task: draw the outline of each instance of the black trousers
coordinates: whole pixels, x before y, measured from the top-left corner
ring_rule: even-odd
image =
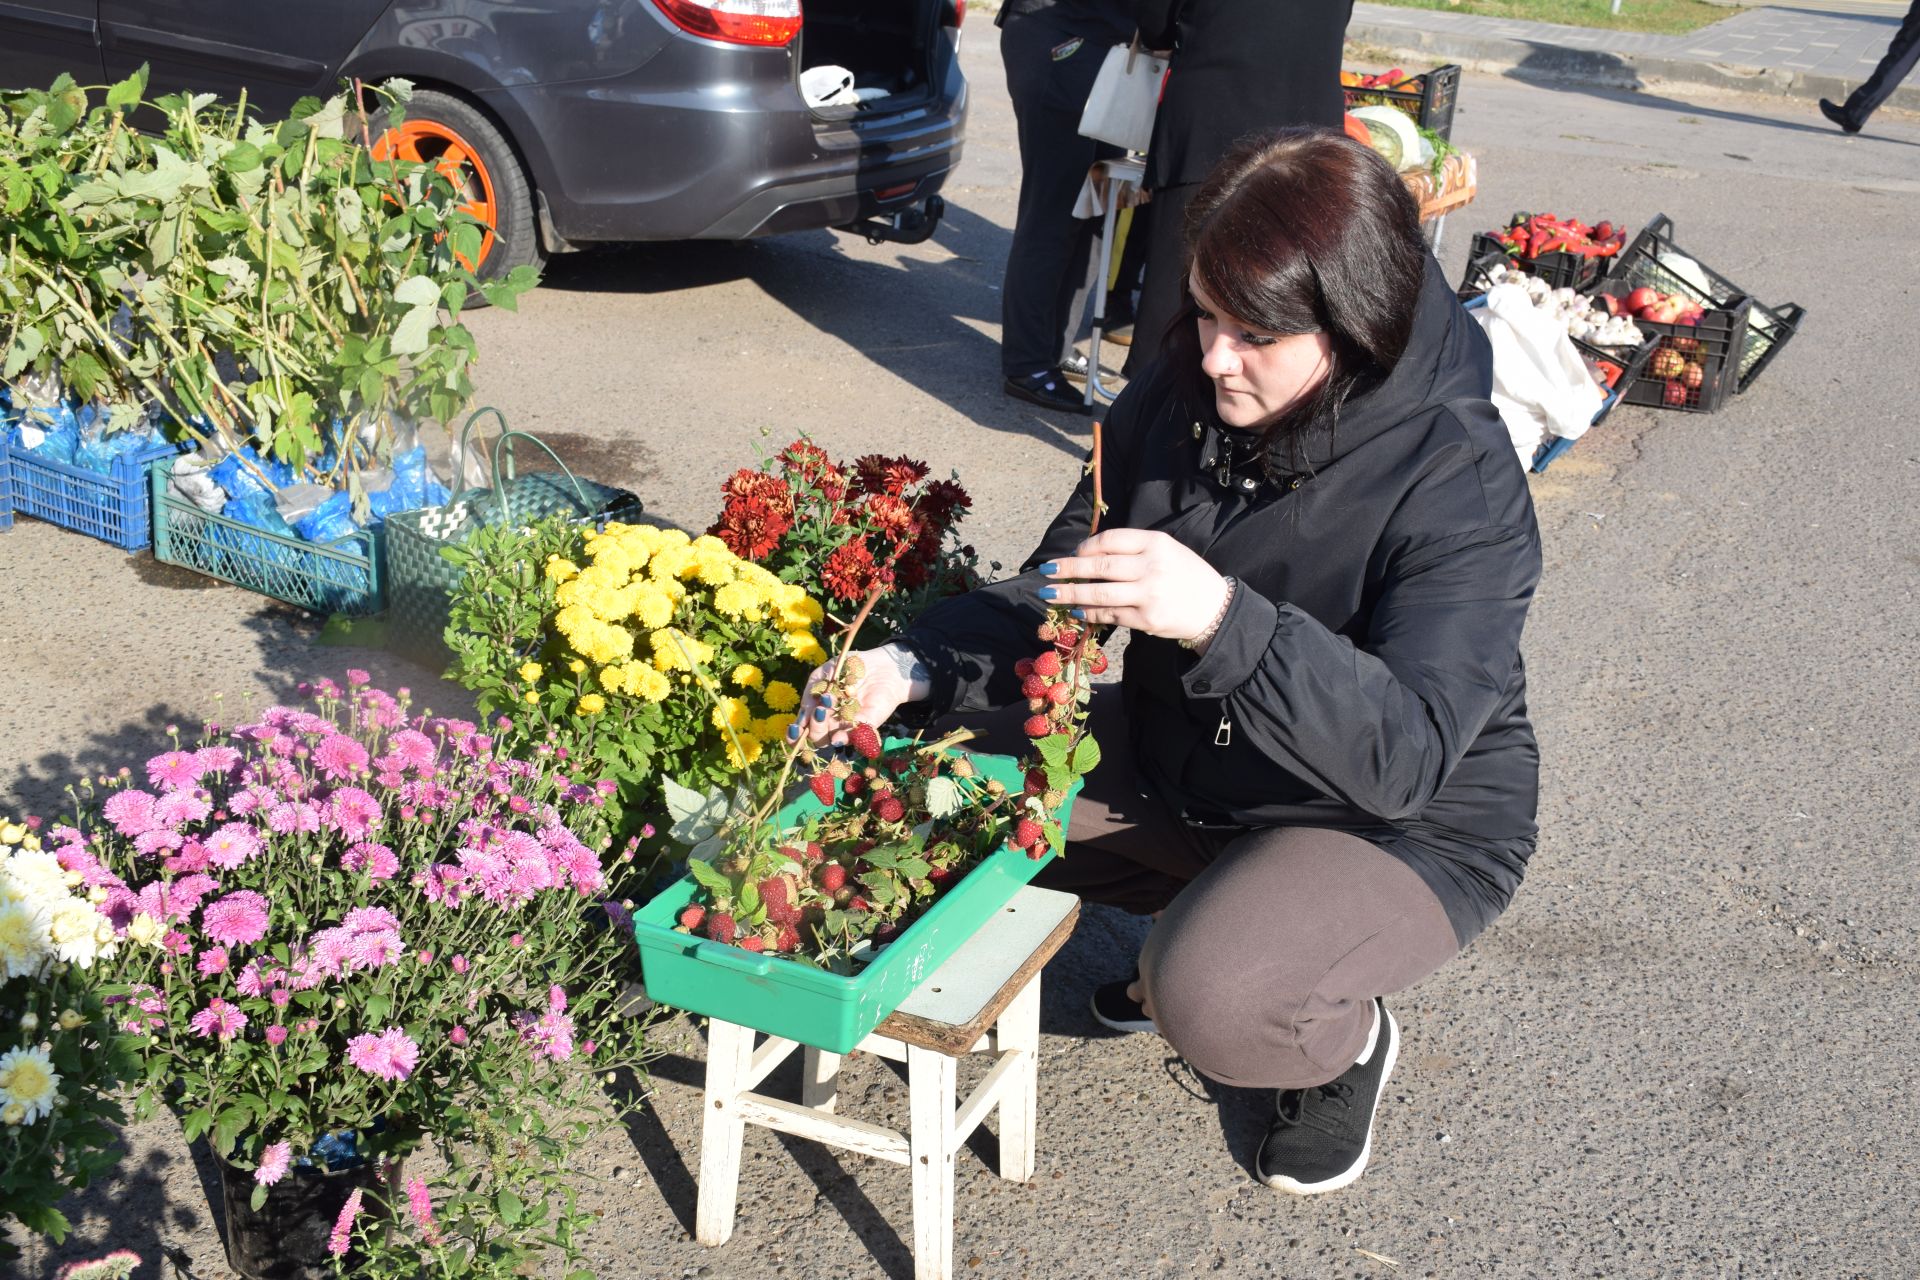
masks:
[[[1200,184],[1186,184],[1153,190],[1149,207],[1152,211],[1145,248],[1146,256],[1145,274],[1135,319],[1133,341],[1124,369],[1127,378],[1138,377],[1158,352],[1170,327],[1181,318],[1188,304],[1185,229],[1187,207]]]
[[[1098,230],[1095,220],[1072,217],[1073,204],[1093,162],[1119,154],[1118,150],[1078,134],[1079,120],[1108,48],[1100,39],[1076,37],[1042,12],[1010,15],[1001,33],[1000,47],[1016,123],[1022,174],[1014,229],[1002,291],[1002,371],[1006,377],[1023,377],[1055,368],[1069,350],[1092,280],[1092,249]]]
[[[1915,0],[1891,41],[1887,52],[1870,77],[1849,96],[1843,107],[1844,113],[1857,125],[1862,125],[1912,71],[1920,60],[1920,0]]]

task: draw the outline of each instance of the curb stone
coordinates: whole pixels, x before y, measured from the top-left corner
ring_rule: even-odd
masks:
[[[1680,84],[1769,95],[1813,102],[1822,97],[1842,101],[1858,83],[1841,77],[1631,53],[1577,49],[1543,42],[1436,32],[1356,20],[1348,26],[1347,39],[1393,53],[1430,55],[1458,63],[1471,71],[1495,73],[1544,84],[1578,84],[1604,88],[1645,91],[1656,84]],[[1896,89],[1881,108],[1920,112],[1920,85],[1908,84]]]

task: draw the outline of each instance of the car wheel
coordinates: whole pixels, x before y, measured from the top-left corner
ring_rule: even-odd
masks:
[[[539,263],[542,256],[535,226],[532,188],[520,161],[497,126],[473,106],[449,93],[416,89],[396,125],[386,126],[383,115],[374,117],[374,156],[434,164],[449,176],[468,197],[465,209],[487,226],[477,262],[465,264],[482,279],[500,279],[516,266]],[[483,299],[476,293],[468,305],[482,305]]]

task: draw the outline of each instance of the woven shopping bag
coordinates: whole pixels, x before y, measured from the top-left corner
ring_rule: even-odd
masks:
[[[479,528],[507,524],[521,525],[562,512],[584,523],[633,522],[642,517],[643,503],[633,492],[577,478],[547,445],[529,433],[511,430],[498,410],[485,407],[469,417],[461,433],[460,456],[466,456],[468,438],[477,420],[488,414],[500,422],[501,434],[493,444],[492,486],[464,490],[442,506],[395,514],[387,518],[388,642],[392,648],[431,666],[444,667],[451,656],[444,642],[452,595],[460,583],[462,570],[440,554],[443,548],[460,544]],[[516,441],[524,441],[546,453],[560,469],[558,474],[547,472],[516,474],[512,452]]]

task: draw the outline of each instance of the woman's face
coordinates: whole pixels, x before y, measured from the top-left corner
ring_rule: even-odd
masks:
[[[1312,390],[1329,371],[1331,343],[1325,332],[1279,335],[1258,330],[1219,310],[1205,293],[1196,276],[1190,275],[1189,290],[1199,308],[1198,329],[1202,370],[1213,382],[1218,417],[1228,426],[1241,429],[1259,427],[1291,407],[1304,393]]]

